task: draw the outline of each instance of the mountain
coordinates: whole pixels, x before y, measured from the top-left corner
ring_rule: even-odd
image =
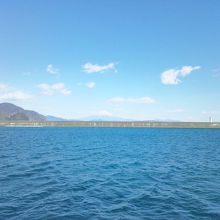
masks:
[[[107,116],[90,116],[82,118],[79,120],[86,121],[116,121],[121,122],[126,121],[130,122],[128,121],[135,121],[152,122],[181,122],[181,121],[169,119],[165,119],[161,120],[163,119],[147,120],[139,120],[124,118],[119,117]]]
[[[29,110],[25,110],[22,108],[10,103],[0,103],[0,120],[3,121],[22,121],[46,121],[46,117],[34,111]]]
[[[81,118],[82,121],[132,121],[134,120],[123,118],[118,117],[106,116],[87,116],[89,117]]]
[[[46,117],[47,121],[67,121],[67,119],[64,119],[59,117],[48,115]]]

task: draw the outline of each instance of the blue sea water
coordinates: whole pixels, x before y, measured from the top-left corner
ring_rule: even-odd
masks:
[[[126,220],[147,219],[170,219],[220,219],[220,129],[182,129],[96,128],[0,128],[0,219],[77,219],[122,219]]]

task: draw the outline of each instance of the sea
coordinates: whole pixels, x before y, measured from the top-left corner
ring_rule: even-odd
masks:
[[[0,220],[8,220],[70,219],[77,220],[97,219],[122,220],[138,220],[142,219],[153,220],[211,219],[216,220],[220,219],[220,129],[143,128],[16,128],[1,128],[0,129]]]

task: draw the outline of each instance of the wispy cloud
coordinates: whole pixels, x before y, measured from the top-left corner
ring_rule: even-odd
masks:
[[[106,117],[107,116],[108,117],[112,116],[112,113],[106,110],[100,110],[97,114],[97,116]]]
[[[0,92],[6,92],[10,89],[9,88],[8,84],[6,84],[0,83]]]
[[[22,75],[23,76],[27,77],[31,76],[31,72],[23,72]]]
[[[55,68],[52,64],[49,64],[46,69],[47,73],[54,75],[58,74],[59,73],[59,69]]]
[[[213,72],[212,77],[217,78],[219,78],[220,76],[220,69],[213,69],[212,72]]]
[[[215,78],[219,78],[220,77],[220,73],[214,73],[212,76]]]
[[[178,108],[177,109],[173,109],[166,111],[169,113],[180,113],[184,112],[184,109]]]
[[[89,63],[85,63],[83,66],[83,71],[87,73],[91,73],[104,72],[109,70],[113,70],[113,71],[117,72],[116,68],[116,64],[114,63],[110,63],[105,65],[101,65]]]
[[[78,82],[77,85],[81,87],[86,87],[90,89],[91,89],[95,88],[96,84],[95,82],[89,82],[85,83],[81,82]]]
[[[133,98],[116,97],[111,98],[108,100],[107,101],[112,104],[122,104],[126,103],[131,104],[151,104],[155,102],[155,100],[153,98],[146,96],[145,97]]]
[[[31,95],[20,90],[18,90],[9,86],[10,85],[4,84],[0,84],[0,100],[3,101],[17,101],[31,99],[32,97]]]
[[[82,82],[78,82],[77,85],[78,86],[83,86],[83,83]]]
[[[89,82],[84,85],[88,88],[91,89],[92,89],[96,86],[95,82]]]
[[[41,91],[42,94],[46,95],[50,95],[50,96],[55,94],[58,93],[66,96],[70,95],[72,91],[66,88],[64,83],[59,83],[53,84],[41,83],[43,84],[39,84],[38,87]]]
[[[200,66],[193,66],[195,67],[189,66],[184,66],[180,69],[170,69],[165,71],[161,73],[161,82],[166,85],[176,85],[182,82],[181,81],[179,78],[184,77],[185,77],[193,72],[191,71],[197,70],[201,68]]]
[[[208,111],[204,110],[203,112],[202,110],[202,114],[207,115],[216,115],[220,114],[220,110],[214,110]]]

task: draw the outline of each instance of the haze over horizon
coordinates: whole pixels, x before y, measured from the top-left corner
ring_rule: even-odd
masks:
[[[207,121],[210,115],[214,121],[220,121],[220,41],[220,28],[219,24],[220,16],[220,1],[216,0],[208,1],[185,1],[163,0],[147,1],[143,0],[119,1],[84,0],[76,1],[65,0],[13,1],[1,0],[0,6],[0,103],[5,102],[13,103],[26,109],[34,110],[42,114],[55,116],[70,119],[76,119],[96,115],[102,117],[107,116],[141,120],[170,119],[182,121]]]

